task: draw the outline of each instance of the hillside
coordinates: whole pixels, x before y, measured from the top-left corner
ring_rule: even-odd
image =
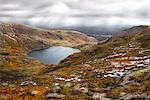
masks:
[[[109,99],[107,100],[116,99],[128,100],[133,99],[149,99],[150,97],[149,87],[150,83],[150,26],[137,26],[123,31],[116,36],[110,38],[97,44],[95,44],[96,39],[92,39],[91,45],[86,45],[91,39],[84,35],[77,32],[72,32],[56,30],[51,30],[49,34],[47,31],[34,29],[26,27],[20,28],[20,26],[17,26],[21,32],[15,31],[10,28],[6,29],[7,24],[4,29],[2,25],[0,36],[0,60],[1,58],[0,67],[1,67],[0,74],[0,99],[5,100],[12,99],[10,100],[22,99],[43,100],[52,99],[50,98],[56,99],[60,98],[66,100],[77,100],[98,99],[102,100]],[[69,44],[63,41],[63,44],[56,42],[60,37],[58,37],[62,35],[65,37],[65,41],[69,41],[73,39],[72,44],[79,42],[83,46],[76,46],[81,49],[81,52],[72,55],[65,59],[58,65],[46,65],[37,60],[30,58],[26,55],[28,51],[36,49],[43,48],[58,44],[63,45]],[[71,36],[84,36],[77,39],[82,39],[77,41],[76,37],[74,38]],[[60,34],[57,38],[52,35],[56,35]],[[11,26],[15,26],[16,30],[16,24]],[[54,40],[55,42],[50,42]],[[87,37],[86,39],[83,37]],[[83,42],[83,40],[87,42]],[[84,45],[82,43],[86,43]]]
[[[97,93],[99,93],[95,95],[99,97],[96,98],[100,98],[103,93],[105,93],[105,97],[109,98],[118,99],[123,99],[123,100],[136,98],[141,99],[149,99],[150,92],[149,91],[150,87],[149,89],[150,81],[149,83],[150,75],[150,26],[137,26],[123,31],[116,36],[113,37],[104,42],[102,42],[96,45],[92,46],[88,49],[84,50],[80,53],[72,55],[64,60],[64,61],[61,62],[62,66],[71,66],[63,69],[61,69],[58,71],[68,70],[72,68],[75,70],[71,73],[75,73],[79,72],[82,77],[82,82],[84,83],[88,82],[88,86],[84,86],[91,89]],[[65,72],[64,71],[65,75],[67,76]]]
[[[47,30],[35,28],[31,28],[30,26],[18,24],[0,24],[0,32],[3,33],[4,40],[5,38],[9,38],[13,43],[19,43],[16,45],[19,45],[28,50],[37,49],[41,49],[43,48],[52,46],[57,45],[74,46],[72,47],[85,44],[92,44],[98,42],[95,38],[91,37],[89,37],[86,35],[82,33],[74,31],[60,30]],[[12,45],[11,43],[10,45]]]

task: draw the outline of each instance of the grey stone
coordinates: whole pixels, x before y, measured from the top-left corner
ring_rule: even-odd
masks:
[[[66,96],[61,94],[55,93],[49,93],[45,96],[48,98],[62,98]]]

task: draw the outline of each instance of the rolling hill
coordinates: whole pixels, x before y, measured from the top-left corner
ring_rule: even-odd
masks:
[[[9,99],[13,100],[20,99],[45,100],[53,98],[56,99],[60,98],[66,100],[77,100],[98,99],[103,100],[120,99],[124,100],[131,99],[149,99],[150,95],[149,89],[150,80],[149,82],[150,76],[150,26],[136,26],[129,29],[124,30],[117,35],[100,42],[99,43],[94,39],[78,32],[71,31],[53,30],[49,30],[37,29],[22,25],[9,25],[5,24],[0,26],[1,33],[0,34],[0,60],[0,99],[8,100]],[[27,56],[27,52],[37,49],[41,49],[56,45],[61,45],[74,46],[79,48],[82,51],[74,54],[63,60],[60,64],[56,65],[47,65],[35,59],[32,59]],[[80,46],[75,45],[79,44]]]

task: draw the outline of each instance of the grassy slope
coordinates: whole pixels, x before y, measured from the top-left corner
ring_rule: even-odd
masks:
[[[70,66],[56,71],[56,73],[59,72],[61,72],[61,76],[65,76],[66,77],[71,73],[78,73],[81,75],[83,75],[84,79],[82,83],[84,86],[84,83],[88,83],[88,88],[95,89],[93,90],[94,92],[96,88],[100,92],[105,91],[107,94],[108,97],[117,98],[118,98],[121,92],[132,93],[147,93],[149,94],[148,90],[149,82],[149,78],[144,79],[140,78],[143,77],[147,75],[150,71],[150,69],[148,72],[144,72],[141,76],[141,73],[140,72],[136,74],[135,73],[134,79],[139,80],[141,80],[137,83],[141,85],[134,85],[130,84],[123,87],[124,88],[117,86],[123,81],[122,79],[106,78],[95,78],[96,74],[92,72],[93,70],[98,69],[107,69],[107,65],[108,67],[112,61],[118,61],[114,59],[113,59],[106,61],[95,61],[95,59],[100,59],[109,55],[112,55],[114,48],[138,48],[134,50],[124,50],[124,49],[114,51],[117,53],[123,53],[127,52],[127,56],[130,57],[134,56],[138,56],[141,48],[144,50],[149,50],[150,48],[150,27],[148,26],[138,26],[125,31],[117,36],[116,36],[112,38],[107,42],[92,46],[91,48],[80,53],[72,55],[64,60],[60,65],[61,66]],[[113,88],[112,89],[106,92],[105,89],[103,88],[107,88],[109,87]],[[143,54],[144,55],[150,55],[150,53],[149,51]],[[86,73],[84,74],[86,75],[81,74],[80,72]],[[87,65],[87,64],[91,67],[86,67]],[[66,73],[66,70],[70,70],[68,71]]]
[[[47,90],[43,85],[39,85],[34,87],[30,86],[24,87],[20,87],[20,83],[26,80],[31,80],[36,82],[40,84],[40,79],[34,80],[32,79],[33,77],[42,75],[47,72],[49,72],[46,70],[50,68],[53,69],[53,65],[48,65],[44,64],[37,60],[28,57],[27,54],[29,51],[34,50],[46,48],[55,45],[75,46],[87,43],[92,43],[96,42],[96,39],[92,38],[92,39],[85,35],[81,33],[72,31],[64,31],[46,30],[31,28],[32,27],[16,24],[0,24],[0,75],[0,99],[12,99],[16,100],[16,98],[24,99],[26,98],[36,100],[44,99],[46,98],[45,93]],[[38,90],[43,93],[38,96],[32,96],[30,92],[32,92],[32,90]],[[1,84],[6,83],[8,82],[10,83],[6,87]],[[77,38],[75,37],[81,37],[77,39],[81,40],[79,41],[73,41]],[[50,91],[49,88],[48,91]]]
[[[63,88],[58,92],[67,96],[65,99],[90,99],[93,92],[102,92],[107,93],[107,96],[110,97],[117,98],[120,92],[132,93],[139,92],[143,92],[147,93],[147,90],[150,82],[146,79],[139,82],[140,86],[134,85],[129,84],[122,88],[121,89],[118,85],[122,79],[106,78],[100,77],[102,78],[97,78],[95,72],[92,72],[96,69],[105,69],[110,63],[107,61],[98,61],[98,63],[93,60],[100,59],[107,56],[111,55],[115,47],[130,47],[129,43],[132,44],[133,48],[142,48],[146,50],[150,49],[149,45],[150,41],[149,36],[150,38],[150,27],[144,26],[140,26],[142,27],[137,27],[129,29],[124,31],[120,37],[120,35],[112,38],[107,41],[107,42],[92,46],[87,46],[86,50],[84,49],[81,53],[77,53],[65,59],[62,63],[57,66],[44,65],[38,61],[34,59],[29,59],[25,53],[26,51],[25,47],[19,43],[0,33],[0,43],[2,47],[0,54],[0,59],[3,59],[0,63],[1,69],[0,73],[1,73],[0,81],[5,82],[8,80],[15,84],[14,88],[8,87],[3,87],[5,86],[0,87],[1,88],[0,95],[2,96],[6,95],[7,98],[15,99],[17,98],[38,99],[46,99],[45,96],[47,92],[54,92],[53,83],[57,82],[61,84]],[[72,87],[63,87],[67,82],[55,80],[54,77],[64,77],[69,78],[72,73],[75,73],[82,76],[82,81],[78,82],[70,82]],[[20,82],[25,80],[29,80],[36,81],[39,85],[32,87],[34,86],[19,87]],[[90,92],[86,93],[83,93],[79,91],[75,91],[73,88],[78,85],[81,87],[88,87]],[[138,50],[132,51],[132,50],[128,52],[128,56],[133,56],[138,54]],[[31,93],[32,90],[39,90],[40,92],[38,95],[32,96]],[[141,79],[141,74],[133,76],[137,80]],[[126,50],[119,50],[115,52],[126,52]],[[145,55],[149,55],[149,52],[145,54]],[[33,42],[33,39],[28,43]],[[110,62],[115,60],[111,59]],[[143,77],[146,74],[142,74]],[[45,89],[46,86],[49,89]],[[111,90],[107,89],[111,87]],[[11,91],[16,91],[14,92]]]

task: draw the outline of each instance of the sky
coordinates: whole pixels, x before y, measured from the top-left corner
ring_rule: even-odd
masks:
[[[0,0],[0,22],[10,22],[27,24],[35,26],[39,26],[41,27],[43,26],[50,27],[98,27],[96,26],[103,27],[124,26],[146,25],[150,25],[150,0]]]

